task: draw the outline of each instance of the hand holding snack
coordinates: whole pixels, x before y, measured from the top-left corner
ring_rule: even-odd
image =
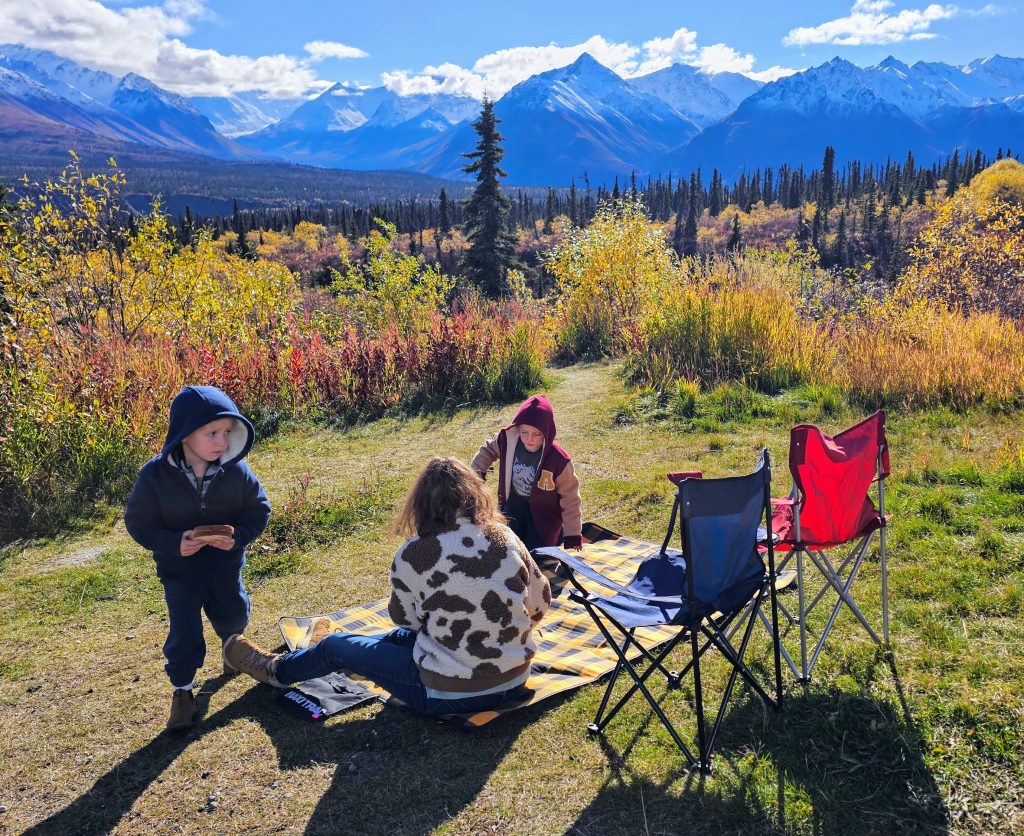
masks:
[[[234,532],[234,527],[230,525],[202,525],[193,529],[191,533],[191,539],[205,545],[209,545],[222,550],[231,550],[235,547]]]
[[[188,557],[193,555],[202,548],[206,543],[191,539],[191,531],[185,531],[182,535],[180,545],[180,555],[183,557]]]

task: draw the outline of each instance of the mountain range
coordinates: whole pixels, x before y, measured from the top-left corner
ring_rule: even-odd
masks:
[[[515,86],[494,103],[506,152],[503,164],[511,184],[564,186],[571,180],[610,184],[613,179],[717,168],[727,180],[757,165],[817,166],[826,144],[835,147],[838,159],[902,159],[909,149],[924,164],[952,154],[955,149],[1018,147],[1024,137],[1024,59],[993,56],[958,66],[935,62],[904,63],[892,57],[866,69],[839,58],[766,84],[736,73],[708,74],[681,63],[638,78],[624,79],[585,53],[569,66],[536,74]],[[478,140],[471,124],[481,105],[473,98],[448,94],[400,95],[385,87],[363,88],[339,82],[310,100],[271,100],[248,94],[188,99],[163,89],[135,73],[120,77],[87,68],[51,52],[15,45],[0,46],[0,148],[9,154],[65,156],[69,148],[116,154],[150,149],[230,160],[283,161],[350,170],[398,170],[463,180],[464,155]]]

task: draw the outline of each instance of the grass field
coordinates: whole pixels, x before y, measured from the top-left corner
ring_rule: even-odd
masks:
[[[1020,415],[932,413],[889,417],[892,471],[887,495],[893,654],[879,651],[845,612],[807,690],[788,680],[786,708],[774,715],[743,691],[725,721],[711,778],[690,775],[668,736],[639,701],[609,728],[606,740],[588,737],[585,729],[601,697],[594,685],[511,716],[471,734],[374,704],[315,725],[288,716],[275,703],[273,690],[242,678],[223,680],[212,631],[201,704],[206,716],[184,736],[162,734],[170,699],[160,651],[167,625],[163,598],[149,558],[117,524],[58,541],[15,544],[0,555],[0,824],[0,832],[23,833],[693,833],[1024,833],[1024,659],[1024,470]],[[250,459],[277,510],[272,528],[253,552],[248,577],[255,611],[249,633],[266,644],[278,644],[277,617],[327,611],[385,596],[388,564],[399,539],[389,531],[394,505],[430,453],[470,456],[483,439],[511,417],[513,404],[431,418],[387,419],[343,432],[319,428],[290,429],[257,446]],[[790,424],[807,419],[834,431],[859,418],[829,391],[799,390],[771,399],[702,398],[689,420],[662,418],[658,403],[628,398],[613,366],[577,366],[550,373],[560,441],[573,454],[583,485],[585,516],[632,536],[661,539],[672,502],[664,470],[700,467],[708,476],[745,472],[763,444],[776,456],[775,494],[790,489],[784,465]],[[870,619],[879,622],[878,563],[872,554],[860,577],[858,599]],[[667,694],[664,705],[688,726],[687,688]]]

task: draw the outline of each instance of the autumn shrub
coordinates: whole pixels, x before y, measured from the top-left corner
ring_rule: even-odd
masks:
[[[541,384],[546,356],[546,339],[539,314],[517,306],[473,303],[447,317],[435,316],[425,334],[421,365],[417,374],[414,394],[410,398],[410,405],[420,407],[451,406],[475,400],[503,401],[518,398]]]
[[[839,386],[855,402],[867,408],[888,407],[907,409],[921,409],[944,405],[962,409],[979,404],[992,408],[1009,409],[1024,403],[1024,336],[1012,321],[993,313],[965,313],[922,302],[911,306],[889,306],[873,310],[856,319],[844,322],[833,334],[837,363],[816,367],[815,380]]]
[[[587,227],[570,229],[564,239],[548,253],[547,268],[556,278],[557,309],[551,323],[557,352],[562,359],[569,360],[619,355],[625,351],[631,328],[659,305],[663,290],[678,280],[679,272],[675,255],[666,245],[661,233],[648,222],[642,202],[626,201],[603,203]]]
[[[633,337],[627,358],[626,373],[631,380],[664,389],[678,380],[698,381],[707,386],[740,379],[753,387],[770,393],[806,380],[813,365],[825,361],[829,352],[823,329],[817,322],[798,316],[798,304],[787,263],[754,255],[743,261],[722,261],[707,274],[698,274],[663,293],[661,305],[648,314]]]
[[[969,188],[963,188],[937,208],[934,219],[924,229],[918,243],[912,250],[913,261],[902,278],[895,296],[906,304],[924,300],[967,313],[999,313],[1020,321],[1024,314],[1024,167],[1014,161],[1004,160],[979,174]]]

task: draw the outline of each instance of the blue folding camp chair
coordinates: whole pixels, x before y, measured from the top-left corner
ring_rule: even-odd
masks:
[[[770,463],[767,450],[762,451],[756,471],[746,476],[715,479],[686,478],[687,474],[668,475],[678,485],[669,528],[662,546],[643,559],[634,577],[624,587],[596,571],[580,557],[556,548],[541,548],[537,553],[558,559],[567,570],[573,588],[569,597],[585,608],[618,658],[593,723],[587,729],[599,734],[635,693],[641,693],[687,759],[689,766],[709,773],[715,742],[738,676],[744,680],[770,708],[780,709],[782,700],[773,539],[771,535]],[[693,671],[698,757],[693,754],[648,687],[648,679],[656,670],[666,677],[669,688],[677,688],[683,676]],[[775,697],[771,697],[744,660],[753,627],[766,596],[770,599],[772,612]],[[711,731],[706,730],[700,660],[710,647],[716,648],[732,667]],[[644,646],[639,628],[677,626],[677,633],[659,648]],[[670,653],[689,636],[690,659],[680,672],[669,670],[664,663]],[[617,680],[624,671],[634,682],[612,708],[608,708]],[[738,616],[747,619],[737,648],[725,632]],[[679,516],[682,552],[668,548]],[[611,593],[591,590],[585,582],[597,583]]]

